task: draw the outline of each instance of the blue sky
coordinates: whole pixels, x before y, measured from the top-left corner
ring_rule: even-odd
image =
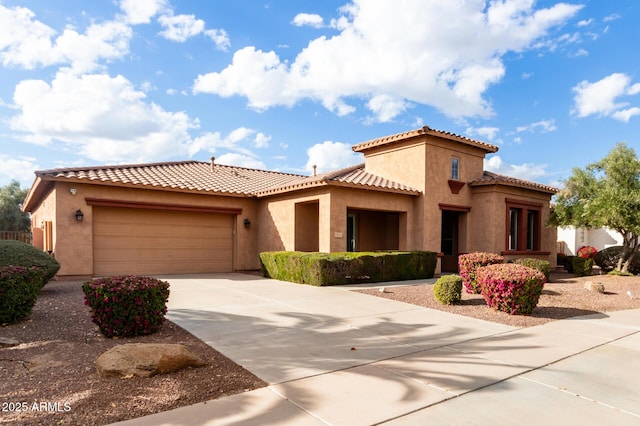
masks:
[[[585,0],[564,2],[523,0],[373,0],[305,2],[280,0],[219,0],[214,2],[177,0],[14,1],[0,0],[0,186],[16,178],[25,189],[33,182],[35,170],[95,165],[207,159],[214,155],[219,163],[308,174],[315,163],[322,172],[360,163],[363,159],[349,149],[354,143],[426,126],[496,144],[500,151],[485,160],[487,170],[557,186],[570,175],[572,167],[582,167],[605,156],[621,140],[636,149],[640,144],[640,57],[637,44],[640,39],[640,3],[636,0]]]

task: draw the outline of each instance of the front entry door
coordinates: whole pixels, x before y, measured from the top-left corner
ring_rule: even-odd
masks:
[[[457,273],[458,271],[459,239],[459,222],[460,212],[454,211],[442,210],[442,217],[441,242],[441,251],[443,254],[441,261],[441,271]]]

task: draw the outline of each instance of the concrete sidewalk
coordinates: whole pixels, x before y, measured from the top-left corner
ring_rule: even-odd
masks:
[[[265,279],[243,274],[217,274],[208,276],[182,276],[162,277],[171,283],[168,318],[269,383],[261,389],[120,423],[124,425],[261,425],[270,424],[285,425],[458,424],[498,425],[529,424],[640,424],[640,309],[551,322],[540,326],[520,329],[352,292],[344,287],[320,288]]]

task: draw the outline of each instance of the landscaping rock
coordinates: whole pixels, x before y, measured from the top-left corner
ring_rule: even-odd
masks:
[[[0,337],[0,347],[10,347],[19,345],[20,343],[18,340],[10,338],[2,337]]]
[[[591,281],[586,281],[584,284],[584,288],[588,290],[593,292],[604,293],[605,291],[604,285],[600,283],[595,283]]]
[[[189,367],[199,367],[206,364],[202,359],[188,350],[184,345],[176,344],[122,344],[114,347],[101,355],[95,362],[98,375],[102,377],[123,376],[131,376],[148,377],[158,374],[164,374]]]

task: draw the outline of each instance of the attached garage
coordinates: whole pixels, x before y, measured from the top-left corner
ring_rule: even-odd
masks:
[[[179,209],[139,208],[106,206],[93,205],[93,243],[94,275],[101,276],[133,274],[166,274],[228,272],[233,271],[235,214],[210,211],[183,211]]]

